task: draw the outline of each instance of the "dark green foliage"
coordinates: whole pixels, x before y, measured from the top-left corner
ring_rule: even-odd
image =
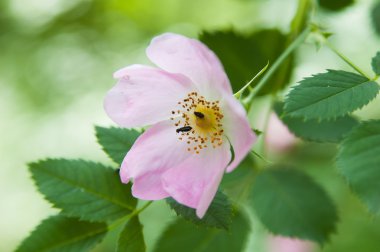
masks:
[[[132,146],[140,134],[138,131],[131,129],[111,127],[112,128],[107,128],[96,126],[95,128],[96,132],[96,136],[100,145],[102,146],[104,150],[110,158],[118,164],[121,164],[126,154]]]
[[[221,184],[223,190],[229,197],[233,202],[240,203],[245,200],[248,196],[250,192],[250,188],[253,184],[254,178],[255,180],[256,170],[255,171],[256,166],[253,158],[251,155],[247,155],[247,156],[238,166],[233,172],[224,174]]]
[[[35,229],[21,244],[16,250],[16,252],[65,252],[88,251],[103,239],[107,231],[107,227],[105,223],[100,223],[81,221],[76,218],[67,217],[59,215],[50,217],[42,221]]]
[[[348,182],[351,187],[366,204],[371,212],[378,214],[380,211],[380,120],[364,122],[354,129],[351,134],[340,144],[337,162],[339,169]]]
[[[118,173],[113,169],[94,162],[79,160],[50,159],[31,164],[29,166],[33,177],[40,192],[57,208],[61,208],[63,213],[69,216],[73,216],[78,217],[83,220],[94,221],[111,221],[117,219],[130,213],[134,210],[136,203],[136,199],[131,196],[130,189],[130,185],[126,185],[121,183]]]
[[[360,75],[344,71],[328,70],[328,72],[314,75],[303,80],[290,91],[285,101],[285,116],[304,118],[305,120],[312,119],[323,120],[336,118],[345,115],[363,107],[376,97],[379,91],[379,86],[376,82],[368,80],[367,78]]]
[[[345,116],[335,119],[328,121],[319,121],[315,119],[308,120],[306,121],[302,119],[298,118],[294,118],[287,116],[282,116],[283,110],[283,104],[278,102],[275,106],[275,110],[277,114],[282,121],[294,135],[304,140],[310,141],[321,142],[330,142],[334,143],[339,142],[358,124],[357,120],[350,116]]]
[[[156,252],[169,252],[173,251],[190,252],[207,252],[211,251],[226,252],[234,251],[235,252],[243,251],[243,249],[247,240],[250,229],[249,220],[243,214],[239,213],[233,218],[231,227],[229,231],[215,229],[209,228],[211,229],[201,228],[196,226],[181,219],[176,220],[173,224],[169,225],[158,241],[154,250]]]
[[[257,176],[252,192],[252,199],[251,204],[255,211],[258,217],[267,229],[274,234],[311,240],[322,244],[326,242],[331,234],[335,231],[338,218],[335,206],[324,190],[309,177],[301,172],[283,167],[269,169],[264,171]]]
[[[218,191],[210,206],[207,211],[205,215],[202,219],[199,219],[196,214],[195,209],[187,207],[178,203],[174,199],[170,198],[166,200],[170,207],[175,211],[178,216],[182,216],[185,219],[199,226],[212,227],[217,228],[224,229],[228,230],[230,226],[233,213],[232,210],[232,206],[228,198],[222,192]]]
[[[376,52],[378,53],[373,57],[371,62],[372,68],[376,75],[380,75],[380,52]]]
[[[380,2],[377,2],[373,7],[371,14],[372,22],[374,28],[378,36],[379,34],[380,36]]]
[[[340,11],[351,5],[356,1],[354,0],[318,0],[319,4],[319,5],[328,10],[335,11]]]
[[[232,30],[227,31],[203,32],[198,38],[217,54],[221,61],[231,82],[234,92],[238,91],[262,69],[268,62],[273,63],[286,47],[286,36],[277,30],[262,30],[258,32],[245,35],[240,34]],[[279,78],[279,71],[269,80],[267,85],[260,94],[266,94],[285,87],[289,81],[292,71],[292,66],[284,77]],[[293,65],[291,60],[291,65]]]
[[[138,216],[136,216],[131,219],[130,219],[121,232],[118,241],[117,250],[115,251],[120,252],[144,252],[146,251],[146,247],[142,231],[143,227],[139,220]]]

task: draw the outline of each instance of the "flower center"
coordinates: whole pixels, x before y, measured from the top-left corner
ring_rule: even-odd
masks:
[[[174,117],[171,118],[174,122],[177,134],[179,134],[179,140],[187,142],[188,146],[187,150],[194,153],[199,154],[200,151],[211,146],[215,148],[223,144],[223,132],[221,121],[223,117],[219,105],[219,101],[208,102],[203,96],[199,96],[197,92],[192,92],[187,95],[187,97],[178,103],[179,110],[175,111],[171,111]]]

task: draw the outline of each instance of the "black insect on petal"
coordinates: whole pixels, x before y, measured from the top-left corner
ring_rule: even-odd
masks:
[[[195,116],[202,119],[203,117],[204,119],[204,114],[200,112],[196,111],[194,113]]]
[[[187,132],[192,130],[192,127],[190,126],[186,126],[176,129],[177,134],[178,133],[181,132]]]

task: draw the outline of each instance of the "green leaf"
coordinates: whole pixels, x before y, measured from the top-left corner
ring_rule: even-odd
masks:
[[[228,230],[230,226],[233,213],[232,212],[232,206],[227,196],[220,191],[218,191],[206,213],[202,220],[197,217],[195,209],[182,205],[177,202],[172,198],[168,198],[166,201],[175,212],[178,216],[182,216],[185,219],[199,226],[212,227],[224,229]]]
[[[378,36],[379,34],[380,36],[380,2],[377,2],[373,7],[372,11],[371,12],[371,17],[373,26]]]
[[[367,104],[376,97],[379,91],[379,85],[375,82],[369,80],[363,76],[348,72],[333,70],[328,70],[328,72],[315,75],[304,79],[290,91],[285,101],[285,115],[287,116],[321,120],[330,119],[342,116],[354,111],[362,107]]]
[[[240,90],[257,73],[269,62],[274,62],[286,47],[286,37],[279,30],[262,30],[258,32],[244,35],[236,32],[232,30],[211,32],[204,31],[200,36],[200,40],[216,53],[222,63],[231,82],[234,93]],[[288,84],[292,71],[292,66],[283,78],[278,78],[279,71],[278,70],[259,94],[266,94],[282,88]],[[293,66],[293,61],[291,60],[288,62]]]
[[[333,11],[340,11],[351,5],[356,1],[352,0],[318,0],[319,4],[324,8]]]
[[[327,241],[330,234],[334,232],[336,227],[336,223],[338,219],[336,209],[331,200],[322,188],[309,177],[300,172],[282,167],[271,169],[266,170],[257,176],[252,192],[252,199],[251,203],[257,215],[266,228],[274,234],[311,240],[315,241],[321,244]]]
[[[251,155],[247,155],[247,156],[239,165],[234,171],[230,173],[226,173],[223,177],[221,184],[223,190],[229,197],[233,202],[238,204],[247,199],[249,195],[251,186],[253,185],[254,180],[257,173],[255,169],[256,166],[253,158]]]
[[[59,215],[50,217],[42,221],[35,229],[21,244],[16,250],[16,252],[48,252],[52,251],[59,252],[88,251],[103,239],[107,231],[107,226],[103,223],[98,223],[83,221],[73,218]]]
[[[340,145],[337,160],[337,165],[339,169],[348,182],[351,187],[367,205],[370,211],[376,214],[380,213],[380,120],[364,122],[354,129],[351,133]]]
[[[180,251],[183,252],[194,252],[192,251],[203,252],[216,251],[221,252],[242,251],[248,238],[248,235],[250,231],[249,220],[245,216],[240,213],[237,213],[232,222],[231,228],[228,232],[224,230],[217,229],[199,228],[181,219],[177,220],[173,224],[169,225],[158,241],[154,250],[156,252]]]
[[[119,237],[117,249],[117,252],[126,252],[124,251],[133,252],[144,252],[146,251],[146,247],[142,231],[143,227],[139,220],[138,216],[136,216],[131,219],[130,219],[121,232]]]
[[[380,75],[380,52],[376,52],[378,53],[372,58],[372,63],[371,61],[372,68],[376,75]]]
[[[283,112],[283,104],[278,102],[275,106],[275,110],[277,114],[281,120],[294,135],[304,140],[310,141],[321,142],[328,142],[335,143],[339,142],[358,124],[357,120],[350,116],[345,116],[335,119],[328,121],[320,121],[313,119],[306,121],[302,119],[298,118],[294,118],[287,116],[281,116]]]
[[[95,128],[96,132],[96,136],[100,145],[110,158],[118,164],[121,164],[126,154],[132,146],[140,134],[138,131],[131,129],[111,127],[112,128],[105,128],[97,126]]]
[[[31,164],[29,166],[33,177],[39,190],[54,206],[62,209],[64,214],[81,218],[82,220],[95,221],[112,221],[128,214],[135,209],[136,199],[131,196],[130,190],[130,186],[121,183],[118,173],[111,168],[103,166],[102,164],[80,160],[50,159]]]

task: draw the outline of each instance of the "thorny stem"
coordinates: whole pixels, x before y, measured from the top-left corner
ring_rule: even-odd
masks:
[[[312,31],[313,26],[309,24],[309,15],[311,10],[314,10],[315,6],[313,0],[298,0],[298,7],[296,12],[291,23],[291,31],[288,36],[286,44],[289,46],[286,49],[277,59],[269,70],[259,82],[257,86],[252,90],[250,94],[245,101],[247,102],[244,104],[249,104],[252,100],[258,93],[265,84],[272,76],[276,71],[279,75],[280,79],[284,79],[287,71],[289,71],[289,61],[286,61],[290,54],[300,45],[301,45]],[[272,96],[270,104],[264,120],[263,131],[266,133],[272,109],[273,96]],[[259,147],[260,152],[265,156],[266,155],[265,142],[265,134],[261,140]],[[261,160],[268,164],[272,163],[261,156],[257,153],[251,152],[255,155],[258,155]],[[278,69],[281,65],[283,68]]]
[[[290,25],[290,30],[286,37],[284,46],[283,47],[284,49],[288,47],[307,26],[309,25],[312,11],[315,9],[315,5],[314,0],[298,0],[298,6],[295,13]],[[276,71],[276,74],[269,80],[274,83],[270,83],[271,93],[277,93],[277,91],[281,90],[286,87],[289,81],[293,67],[294,58],[291,54],[281,65]]]
[[[261,160],[268,164],[272,164],[272,162],[256,152],[257,151],[251,150],[251,154],[257,157]]]
[[[139,214],[146,209],[149,205],[153,203],[153,201],[150,201],[145,204],[145,205],[138,209],[135,209],[132,213],[121,218],[117,220],[110,225],[108,226],[108,230],[110,231],[114,229],[120,225],[121,224],[130,219]]]
[[[357,66],[344,55],[337,50],[333,45],[326,40],[325,39],[324,44],[328,47],[338,56],[349,65],[356,71],[360,74],[368,79],[370,79],[370,77],[366,74]]]
[[[269,69],[264,75],[262,79],[259,82],[253,89],[249,95],[245,100],[246,103],[249,103],[258,93],[261,89],[275,72],[278,68],[289,55],[301,44],[302,44],[311,31],[311,27],[307,27],[289,46],[277,59]]]
[[[246,89],[253,83],[253,81],[263,74],[265,72],[269,65],[269,61],[264,68],[258,73],[243,87],[237,92],[234,95],[238,100],[242,94],[245,90]]]

